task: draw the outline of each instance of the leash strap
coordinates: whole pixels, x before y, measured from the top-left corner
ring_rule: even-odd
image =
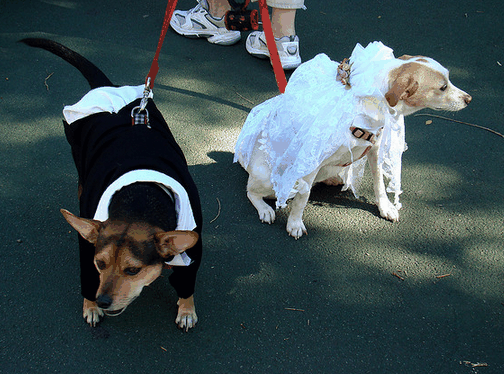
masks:
[[[158,62],[159,56],[165,36],[169,27],[170,21],[177,4],[177,0],[168,0],[162,27],[155,55],[145,82],[145,86],[142,99],[139,106],[134,108],[131,113],[132,119],[132,125],[143,123],[149,126],[149,118],[148,113],[145,108],[147,104],[149,94],[153,87],[155,79],[159,70],[159,66]],[[275,76],[280,93],[284,93],[287,83],[284,70],[283,70],[274,37],[268,10],[266,0],[259,0],[259,7],[267,44]],[[243,2],[243,9],[248,5],[248,1]],[[235,6],[239,4],[234,3]]]
[[[177,4],[177,0],[168,0],[163,23],[160,35],[156,52],[151,66],[148,74],[146,78],[146,88],[152,89],[154,85],[154,81],[158,72],[159,68],[158,62],[159,56],[164,39],[166,34],[169,27],[170,21]]]
[[[160,36],[154,58],[145,81],[145,87],[143,92],[143,96],[141,100],[140,105],[132,109],[131,115],[132,119],[132,125],[144,124],[150,128],[149,121],[149,115],[146,107],[149,95],[154,85],[154,81],[159,70],[159,66],[158,61],[163,42],[168,29],[174,11],[177,4],[177,0],[168,0]]]
[[[280,93],[284,93],[287,82],[284,70],[283,70],[277,48],[275,40],[273,33],[272,26],[266,2],[266,0],[259,0],[259,6],[261,17],[262,22],[270,57],[272,63],[275,76]]]

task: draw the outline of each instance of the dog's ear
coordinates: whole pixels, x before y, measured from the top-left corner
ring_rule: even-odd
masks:
[[[103,226],[103,224],[99,221],[88,219],[78,217],[68,211],[64,209],[60,209],[61,212],[66,220],[81,236],[92,244],[96,244],[97,239],[100,231]]]
[[[398,102],[412,96],[417,90],[419,86],[418,80],[416,77],[416,69],[410,64],[404,64],[396,74],[395,78],[392,78],[393,82],[385,97],[390,106],[392,107],[396,106]]]
[[[184,231],[176,230],[178,231],[173,231],[158,233],[155,235],[156,239],[156,246],[159,253],[163,258],[180,254],[186,250],[192,247],[197,243],[199,236],[196,232],[192,231]]]

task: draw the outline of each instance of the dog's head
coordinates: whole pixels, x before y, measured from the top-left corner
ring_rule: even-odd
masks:
[[[62,209],[62,214],[69,224],[85,239],[95,245],[94,263],[99,273],[100,283],[96,296],[96,301],[99,307],[108,315],[118,315],[140,294],[143,288],[153,282],[161,273],[164,262],[167,258],[177,255],[194,246],[198,240],[198,234],[193,231],[173,231],[165,232],[160,229],[144,223],[129,223],[109,221],[102,222],[78,217],[67,211]]]
[[[409,114],[424,108],[429,108],[437,110],[456,111],[463,109],[471,102],[472,97],[452,84],[449,79],[449,73],[447,69],[431,58],[420,56],[415,57],[407,55],[398,58],[404,62],[398,67],[390,71],[389,76],[389,90],[384,96],[392,108],[401,103],[404,104],[403,108],[404,114]]]

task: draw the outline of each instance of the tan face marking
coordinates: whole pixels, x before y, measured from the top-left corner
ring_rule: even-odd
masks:
[[[416,61],[422,61],[425,59],[419,59],[414,62],[408,62],[393,70],[389,73],[390,88],[385,96],[390,106],[395,107],[401,100],[406,104],[413,109],[432,108],[430,109],[455,111],[464,108],[471,100],[470,96],[453,85],[450,81],[448,75],[448,71],[436,62],[426,60],[430,64],[428,65]]]
[[[99,272],[100,280],[100,285],[97,292],[97,296],[106,295],[112,299],[112,305],[107,309],[111,311],[123,309],[140,294],[143,288],[153,282],[161,273],[163,267],[162,262],[149,265],[142,262],[134,253],[141,246],[153,241],[153,230],[138,224],[129,225],[121,223],[107,225],[102,231],[97,242],[97,248],[95,256],[95,264]]]
[[[81,236],[95,246],[94,263],[99,272],[100,282],[96,297],[107,296],[107,302],[101,300],[102,305],[109,304],[106,308],[108,312],[122,310],[135,298],[140,294],[143,287],[153,282],[161,273],[165,259],[181,253],[195,245],[199,241],[199,236],[196,232],[183,230],[165,231],[145,223],[127,223],[108,220],[104,222],[79,217],[61,208],[61,213],[70,225],[79,232]]]
[[[398,59],[403,60],[410,60],[414,59],[416,61],[420,62],[429,63],[429,61],[423,56],[418,56],[420,55],[414,56],[408,55],[404,55],[399,57],[398,58]]]

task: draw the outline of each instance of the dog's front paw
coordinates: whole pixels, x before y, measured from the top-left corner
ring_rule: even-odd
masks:
[[[94,327],[99,323],[101,319],[104,315],[104,313],[101,308],[97,306],[96,302],[87,300],[88,299],[84,299],[83,308],[83,317],[90,326]]]
[[[397,222],[399,219],[399,211],[388,199],[384,198],[378,201],[378,206],[380,213],[381,217],[382,217],[393,222]]]
[[[287,223],[287,225],[286,229],[290,236],[294,237],[296,240],[300,238],[303,234],[307,234],[307,231],[304,224],[302,220],[294,220],[289,219]]]
[[[258,211],[259,217],[261,221],[261,222],[270,224],[274,222],[275,220],[275,211],[270,206],[265,203],[265,206],[259,210]]]
[[[178,314],[175,322],[178,326],[178,327],[186,332],[191,328],[195,327],[198,320],[195,310],[194,299],[192,295],[190,298],[186,299],[179,298],[178,303],[179,308],[178,309]]]

